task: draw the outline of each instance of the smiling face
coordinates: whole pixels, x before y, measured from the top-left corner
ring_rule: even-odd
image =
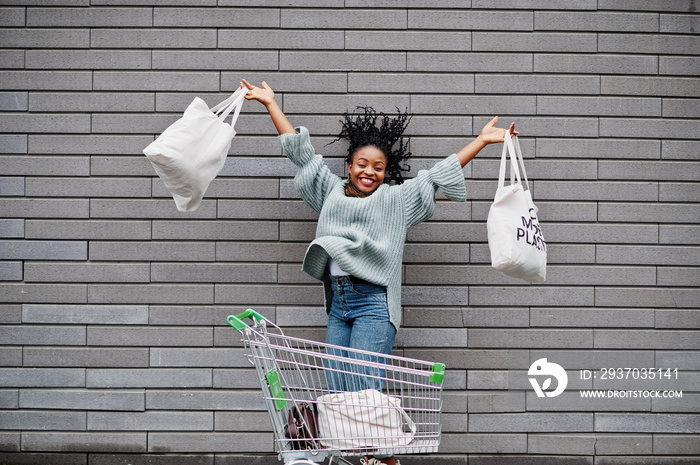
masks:
[[[357,150],[353,156],[351,161],[348,165],[348,171],[350,176],[350,180],[357,190],[366,194],[370,194],[380,186],[384,180],[387,161],[386,157],[382,151],[373,146],[366,146]]]

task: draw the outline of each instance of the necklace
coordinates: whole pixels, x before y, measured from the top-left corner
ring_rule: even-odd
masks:
[[[345,186],[345,195],[348,197],[366,198],[368,196],[372,194],[372,192],[368,194],[362,192],[357,189],[354,185],[349,178],[348,179]]]

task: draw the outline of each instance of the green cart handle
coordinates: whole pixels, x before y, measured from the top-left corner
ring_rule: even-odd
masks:
[[[237,315],[231,315],[227,317],[227,321],[230,326],[239,331],[243,330],[249,327],[242,319],[247,318],[253,319],[253,316],[257,320],[266,320],[266,318],[259,313],[252,309],[247,309],[247,310]]]
[[[441,384],[443,381],[445,373],[446,365],[442,363],[435,363],[432,368],[433,373],[430,377],[430,382]]]

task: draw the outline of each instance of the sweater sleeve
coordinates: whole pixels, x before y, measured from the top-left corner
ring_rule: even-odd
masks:
[[[334,184],[341,179],[329,171],[321,155],[316,154],[310,140],[308,130],[304,127],[299,127],[296,134],[281,134],[279,138],[285,154],[298,168],[294,180],[295,188],[305,202],[319,213],[324,201]]]
[[[413,226],[430,218],[434,213],[436,208],[435,193],[439,187],[448,199],[455,201],[464,202],[467,198],[463,171],[456,153],[452,155],[437,163],[430,170],[421,170],[416,177],[407,181],[401,185],[403,201],[405,210],[407,227]]]

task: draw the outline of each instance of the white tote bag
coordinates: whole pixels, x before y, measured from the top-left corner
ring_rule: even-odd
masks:
[[[234,126],[239,114],[248,88],[241,88],[229,98],[210,109],[203,100],[197,97],[190,103],[183,116],[164,131],[156,140],[146,147],[143,151],[152,164],[156,172],[172,195],[179,211],[186,212],[193,211],[197,209],[208,186],[223,168],[232,140],[236,133]],[[233,110],[234,114],[230,125],[224,121]]]
[[[538,209],[533,202],[529,188],[522,154],[516,135],[511,137],[507,130],[500,165],[498,186],[493,204],[490,209],[487,220],[488,240],[493,267],[512,277],[519,278],[532,283],[543,283],[546,278],[546,264],[547,258],[546,245],[537,216]],[[510,185],[504,185],[507,159],[507,154],[510,154]],[[521,180],[519,167],[522,168],[522,174],[525,181],[525,190]]]
[[[364,448],[395,448],[408,445],[413,439],[416,433],[416,425],[403,409],[399,398],[386,395],[372,388],[360,391],[328,394],[317,398],[318,422],[318,430],[321,444],[325,447],[335,449],[350,450]]]

